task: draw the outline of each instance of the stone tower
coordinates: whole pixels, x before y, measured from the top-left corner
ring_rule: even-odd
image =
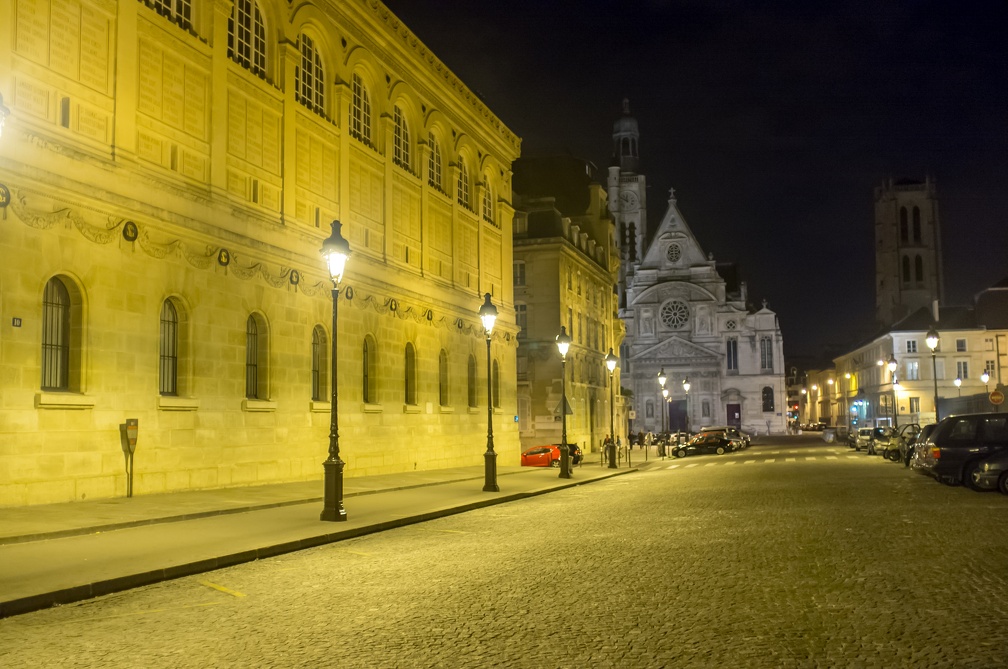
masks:
[[[619,288],[620,308],[624,307],[626,302],[626,285],[642,259],[646,235],[646,179],[639,171],[639,132],[637,120],[631,115],[628,99],[623,99],[622,115],[613,124],[613,157],[608,170],[607,188],[609,209],[615,221],[616,241],[620,256]]]

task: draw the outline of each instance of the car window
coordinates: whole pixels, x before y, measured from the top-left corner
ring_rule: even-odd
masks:
[[[977,426],[976,421],[971,418],[961,418],[955,421],[948,433],[948,439],[956,441],[971,441],[976,438]]]
[[[1002,442],[1008,442],[1008,416],[1004,417],[987,417],[982,420],[983,432],[985,441]]]

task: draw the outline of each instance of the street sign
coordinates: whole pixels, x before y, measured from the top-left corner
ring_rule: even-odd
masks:
[[[1000,390],[996,390],[991,392],[989,396],[989,400],[992,404],[996,406],[1001,405],[1004,401],[1004,395]]]

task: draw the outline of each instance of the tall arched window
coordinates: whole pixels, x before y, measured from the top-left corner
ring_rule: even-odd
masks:
[[[493,407],[498,408],[500,407],[500,375],[499,364],[497,360],[494,360],[492,366],[492,379],[493,399],[492,397]]]
[[[449,398],[448,357],[446,352],[443,348],[439,354],[439,402],[440,406],[449,406]]]
[[[192,4],[191,0],[144,0],[145,4],[153,8],[160,14],[185,29],[192,30]]]
[[[234,8],[229,19],[228,30],[228,54],[231,59],[263,79],[266,75],[266,52],[265,27],[258,4],[253,0],[235,0]]]
[[[444,191],[443,180],[443,167],[441,149],[439,144],[433,133],[428,133],[428,141],[430,149],[428,159],[428,182],[430,186],[440,191]]]
[[[738,343],[736,338],[730,338],[726,340],[726,369],[731,372],[731,371],[738,372]]]
[[[296,72],[295,92],[297,100],[308,109],[321,116],[325,116],[325,94],[324,87],[325,79],[322,61],[313,41],[309,36],[302,33],[299,37],[300,56],[300,62]]]
[[[321,325],[315,325],[312,334],[311,353],[312,367],[311,371],[312,401],[325,401],[329,399],[327,392],[327,386],[329,347],[326,333]]]
[[[252,313],[247,319],[246,336],[246,399],[266,400],[269,398],[268,387],[269,376],[268,361],[269,342],[268,335],[268,327],[265,319],[259,314]]]
[[[775,412],[774,392],[772,387],[767,386],[762,389],[762,412]]]
[[[410,405],[417,405],[416,386],[416,356],[415,349],[412,343],[406,342],[404,354],[404,403]]]
[[[178,395],[178,357],[179,319],[177,310],[170,300],[163,301],[160,318],[159,361],[159,391],[161,395],[174,396]]]
[[[760,342],[761,366],[761,370],[773,370],[773,354],[772,339],[769,337],[761,337]]]
[[[482,215],[484,220],[492,224],[495,224],[492,188],[489,179],[486,179],[483,191],[482,204]]]
[[[476,363],[474,355],[470,355],[468,359],[467,380],[467,387],[468,407],[472,408],[477,407]]]
[[[366,144],[371,146],[371,107],[368,92],[360,75],[355,72],[352,77],[352,96],[350,114],[350,132],[351,136]]]
[[[459,162],[459,170],[457,188],[457,199],[459,204],[468,209],[472,209],[469,172],[464,160],[460,155]]]
[[[362,354],[362,401],[365,403],[376,403],[376,382],[375,375],[377,360],[376,342],[370,334],[364,338]]]
[[[906,243],[909,241],[909,235],[908,226],[906,220],[901,220],[900,225],[900,238],[901,242]]]
[[[901,207],[899,211],[899,225],[901,231],[908,229],[908,213],[906,207]]]
[[[411,153],[409,129],[406,120],[400,107],[395,105],[394,110],[394,140],[393,163],[408,171],[411,171]]]
[[[913,209],[912,213],[913,233],[914,241],[919,243],[921,240],[921,213],[919,207],[915,206]]]
[[[69,292],[61,279],[53,277],[46,284],[43,297],[42,332],[42,368],[41,389],[46,390],[70,390],[71,312],[71,301]]]
[[[903,283],[908,283],[910,280],[910,262],[908,256],[903,256],[902,261],[902,279]]]
[[[915,280],[919,283],[924,281],[923,262],[922,257],[918,254],[915,258]]]

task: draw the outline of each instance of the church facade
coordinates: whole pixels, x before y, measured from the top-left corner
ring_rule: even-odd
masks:
[[[754,433],[782,433],[786,431],[785,386],[782,333],[775,313],[764,303],[759,309],[749,306],[746,284],[738,279],[734,265],[716,262],[711,254],[705,254],[678,206],[674,191],[670,191],[663,216],[652,231],[647,224],[646,178],[639,170],[639,130],[625,100],[622,116],[613,124],[614,160],[610,166],[607,183],[610,211],[615,220],[621,264],[618,288],[619,314],[627,329],[620,358],[624,361],[623,382],[633,393],[632,431],[694,430],[711,425],[733,425]],[[657,377],[664,371],[666,398]]]
[[[129,0],[11,0],[0,7],[0,110],[9,109],[0,143],[0,507],[124,496],[128,485],[120,426],[138,420],[132,489],[136,494],[321,479],[328,448],[333,384],[337,385],[340,447],[347,477],[459,466],[483,466],[491,402],[499,465],[519,464],[515,398],[516,334],[513,303],[510,165],[520,154],[520,140],[379,1],[196,0],[176,3]],[[340,287],[337,332],[333,332],[333,287],[319,252],[336,218],[352,252]],[[486,292],[500,312],[489,351],[478,313]],[[337,379],[329,370],[333,340],[337,343]]]

